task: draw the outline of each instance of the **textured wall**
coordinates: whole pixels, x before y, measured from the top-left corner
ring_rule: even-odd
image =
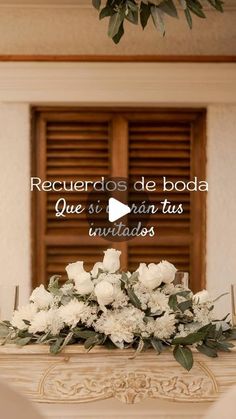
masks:
[[[194,29],[190,31],[183,16],[180,20],[167,17],[167,33],[165,38],[161,38],[150,23],[148,29],[143,32],[140,27],[135,27],[127,22],[126,27],[127,35],[117,47],[106,36],[107,21],[98,21],[97,12],[91,7],[56,6],[52,7],[40,6],[19,7],[0,6],[0,54],[128,54],[175,54],[199,54],[224,55],[236,53],[236,10],[227,10],[223,15],[213,11],[207,10],[208,19],[202,19],[194,18]]]
[[[13,104],[7,105],[1,104],[0,109],[0,188],[1,193],[0,210],[0,264],[1,268],[0,285],[0,302],[1,310],[3,305],[3,314],[8,315],[10,307],[13,303],[13,288],[16,284],[20,284],[21,301],[25,300],[29,292],[30,278],[30,203],[29,182],[30,172],[29,109],[28,105],[20,104]]]
[[[236,106],[209,106],[208,111],[208,161],[207,170],[209,185],[207,215],[207,279],[208,287],[215,296],[229,290],[230,283],[236,283],[236,133]],[[228,296],[222,298],[217,304],[222,314],[227,314],[230,298]]]

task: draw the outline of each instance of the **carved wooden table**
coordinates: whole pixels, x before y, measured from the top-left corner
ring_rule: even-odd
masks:
[[[113,418],[111,419],[138,418],[143,419],[160,418],[164,419],[171,418],[202,418],[207,409],[219,396],[236,383],[236,350],[229,353],[221,353],[217,359],[206,357],[196,352],[194,355],[195,363],[193,368],[189,373],[176,363],[171,352],[165,352],[158,356],[152,351],[139,354],[136,358],[132,358],[134,352],[130,350],[108,350],[101,347],[95,348],[88,354],[81,346],[68,346],[60,355],[50,355],[48,346],[28,346],[19,349],[13,345],[0,347],[0,378],[13,385],[25,395],[39,406],[45,417],[60,419],[74,418],[78,419]]]

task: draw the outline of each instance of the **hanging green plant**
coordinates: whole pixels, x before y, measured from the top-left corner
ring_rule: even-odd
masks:
[[[99,20],[109,16],[108,35],[117,45],[124,34],[124,22],[127,21],[138,26],[139,22],[144,30],[150,18],[153,22],[156,28],[164,37],[165,33],[165,28],[164,19],[166,14],[174,18],[178,18],[179,14],[174,1],[172,0],[106,0],[104,8],[102,5],[102,0],[92,0],[92,4],[99,12]],[[206,18],[203,7],[204,0],[178,0],[180,7],[184,12],[189,28],[192,29],[192,13],[200,18]],[[219,12],[223,12],[223,0],[206,0],[209,4]]]

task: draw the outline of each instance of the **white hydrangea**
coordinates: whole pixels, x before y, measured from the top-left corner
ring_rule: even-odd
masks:
[[[71,283],[66,283],[61,287],[61,291],[63,295],[68,295],[72,293],[74,288],[74,285]]]
[[[63,328],[64,324],[60,316],[59,310],[57,309],[51,309],[47,311],[42,310],[37,313],[36,313],[32,320],[31,324],[29,327],[29,332],[34,334],[37,333],[42,333],[40,332],[46,333],[50,332],[53,335],[58,335],[61,329]]]
[[[24,306],[21,306],[18,310],[14,311],[13,316],[11,322],[12,325],[20,330],[27,330],[29,326],[23,321],[25,320],[30,323],[37,312],[37,307],[33,304],[31,303]]]
[[[39,310],[44,309],[48,309],[53,303],[53,295],[45,289],[44,285],[42,283],[40,286],[34,289],[30,297],[30,301],[34,303],[36,303],[35,304]]]
[[[134,334],[139,332],[144,329],[144,324],[143,319],[145,315],[142,311],[133,307],[126,307],[120,310],[108,311],[102,314],[100,318],[94,323],[94,327],[97,332],[103,333],[109,337],[115,345],[121,348],[124,346],[124,342],[129,343],[133,342]]]
[[[175,325],[176,323],[176,319],[174,314],[169,314],[167,311],[163,316],[159,317],[154,321],[153,326],[153,332],[154,336],[160,339],[168,339],[174,334],[176,329]]]
[[[194,321],[199,323],[199,324],[203,326],[209,323],[213,320],[213,315],[211,310],[210,312],[211,305],[212,305],[211,303],[202,305],[196,304],[193,303],[193,309],[194,317]]]
[[[67,304],[59,308],[59,314],[64,324],[70,327],[75,327],[80,321],[90,326],[95,319],[96,318],[95,313],[95,309],[93,306],[89,306],[85,303],[76,299],[73,299]]]
[[[161,312],[168,311],[169,309],[169,305],[168,303],[169,299],[166,295],[159,291],[154,291],[150,296],[150,298],[148,302],[148,306],[150,309],[152,313],[158,312],[160,311]]]
[[[112,307],[115,308],[115,309],[124,307],[128,305],[129,299],[127,295],[121,290],[120,286],[116,285],[114,287],[114,299],[112,303]]]

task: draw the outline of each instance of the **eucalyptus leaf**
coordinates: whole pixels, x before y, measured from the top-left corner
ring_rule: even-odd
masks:
[[[128,287],[127,289],[127,293],[131,302],[136,308],[141,309],[141,303],[137,296],[136,295],[132,288]]]
[[[17,338],[15,341],[15,343],[19,346],[23,346],[27,345],[31,340],[33,338],[30,336],[22,338]]]
[[[164,349],[163,345],[160,339],[155,338],[151,338],[151,343],[153,347],[158,354],[160,354]]]
[[[204,344],[200,345],[198,345],[197,348],[198,351],[209,357],[215,357],[219,356],[217,354],[217,350],[212,348],[210,348]]]
[[[57,340],[53,342],[50,346],[50,351],[52,354],[56,354],[60,352],[61,346],[64,340],[64,338],[62,337],[60,337],[56,339]]]
[[[8,336],[9,332],[9,327],[2,323],[0,325],[0,338],[4,338]]]

